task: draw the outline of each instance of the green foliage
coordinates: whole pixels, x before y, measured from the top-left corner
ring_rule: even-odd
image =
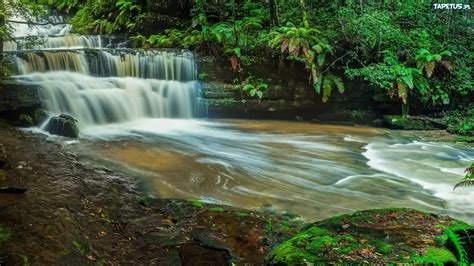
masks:
[[[470,167],[467,168],[465,172],[466,173],[466,177],[465,175],[464,180],[461,181],[455,185],[454,190],[458,187],[473,186],[474,186],[474,163],[471,163]]]
[[[266,83],[264,83],[262,78],[260,78],[250,75],[244,81],[240,82],[239,83],[238,79],[234,80],[234,83],[235,89],[240,90],[242,94],[246,94],[248,96],[255,97],[259,100],[263,98],[264,94],[264,90],[268,88],[270,86]]]
[[[200,208],[202,208],[207,205],[207,203],[199,200],[189,200],[188,202],[193,206]]]
[[[459,260],[460,265],[467,265],[469,260],[468,255],[466,251],[463,246],[463,243],[456,233],[452,230],[448,228],[449,229],[445,229],[444,233],[448,238],[448,239],[454,246],[458,254]]]

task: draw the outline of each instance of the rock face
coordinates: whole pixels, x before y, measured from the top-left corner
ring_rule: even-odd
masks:
[[[474,260],[474,246],[467,235],[474,235],[474,227],[446,216],[422,212],[410,209],[382,209],[357,212],[351,215],[342,215],[318,222],[305,227],[300,234],[283,243],[273,250],[267,257],[267,264],[272,265],[304,265],[308,263],[328,263],[359,264],[363,263],[378,264],[407,263],[434,264],[456,264],[467,265]]]
[[[21,108],[34,108],[40,106],[40,101],[38,93],[38,87],[28,84],[22,84],[18,82],[9,81],[1,84],[0,89],[0,112],[6,111],[10,111],[15,110]]]
[[[428,118],[422,117],[414,117],[404,118],[401,116],[384,116],[383,121],[383,125],[387,127],[392,129],[405,130],[429,130],[446,129],[447,126]]]
[[[69,115],[65,114],[60,114],[62,115],[56,116],[51,118],[47,124],[45,130],[52,134],[73,138],[78,138],[79,134],[79,130],[77,124],[77,120],[73,117]]]

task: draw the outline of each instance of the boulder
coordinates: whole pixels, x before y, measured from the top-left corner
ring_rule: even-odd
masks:
[[[79,129],[77,125],[77,120],[73,117],[67,114],[60,114],[62,115],[52,117],[48,122],[45,128],[45,130],[52,134],[57,135],[73,138],[78,138],[79,134]]]
[[[267,257],[267,265],[297,265],[330,264],[396,264],[401,263],[429,265],[436,264],[470,265],[473,259],[470,254],[474,254],[474,245],[469,244],[468,237],[474,233],[474,227],[446,216],[409,209],[385,209],[360,211],[350,215],[344,215],[338,216],[308,225],[297,235],[276,247]]]
[[[25,127],[32,127],[34,124],[33,118],[30,116],[29,115],[21,114],[18,121],[20,125],[20,126]]]

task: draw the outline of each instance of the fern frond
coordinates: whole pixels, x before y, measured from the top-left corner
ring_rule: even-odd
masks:
[[[466,251],[463,246],[464,243],[461,240],[458,236],[453,230],[449,229],[445,229],[444,233],[453,244],[454,245],[459,256],[459,264],[462,265],[467,265],[468,263],[468,255]]]
[[[454,190],[459,187],[467,187],[474,186],[474,179],[467,179],[463,180],[459,182],[455,185],[453,190]]]

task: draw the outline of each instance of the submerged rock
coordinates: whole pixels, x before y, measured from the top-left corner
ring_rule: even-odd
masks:
[[[60,114],[62,115],[52,117],[48,122],[46,126],[46,131],[47,131],[52,134],[57,135],[73,138],[77,138],[79,135],[79,129],[77,125],[77,120],[73,117],[69,115],[65,114]]]
[[[445,129],[448,127],[440,123],[431,119],[424,117],[411,117],[405,118],[401,116],[383,116],[383,125],[387,127],[392,129],[407,130],[430,130]]]
[[[461,244],[470,242],[468,235],[474,233],[474,227],[446,216],[422,212],[410,209],[381,209],[356,212],[351,215],[342,215],[318,222],[305,227],[299,234],[275,248],[267,257],[267,264],[274,265],[304,265],[310,263],[372,263],[377,264],[402,263],[441,264],[448,263],[466,265],[473,261],[474,248],[472,244]]]

